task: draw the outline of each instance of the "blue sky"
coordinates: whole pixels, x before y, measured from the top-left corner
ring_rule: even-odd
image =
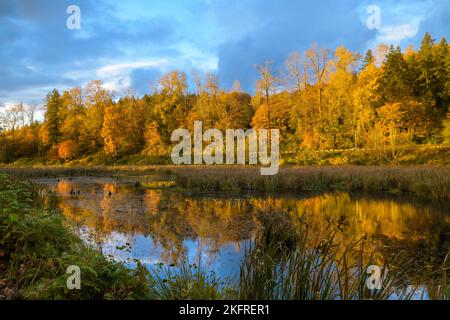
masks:
[[[130,87],[139,95],[150,91],[162,73],[177,69],[184,71],[188,74],[194,67],[202,72],[217,72],[224,87],[228,89],[235,80],[239,80],[245,90],[252,90],[256,76],[255,65],[269,58],[281,66],[292,50],[304,51],[314,42],[333,49],[342,44],[354,51],[364,53],[366,49],[381,43],[417,46],[426,31],[431,32],[433,38],[450,37],[450,0],[397,0],[367,1],[345,0],[166,0],[130,0],[124,1],[102,0],[0,0],[0,102],[8,105],[19,101],[40,103],[47,92],[54,88],[63,89],[84,85],[91,79],[101,79],[106,87],[121,96]],[[81,30],[69,30],[66,26],[67,15],[66,10],[69,5],[78,5],[81,10]],[[378,5],[381,10],[381,30],[369,30],[365,24],[369,15],[366,10],[369,5]]]

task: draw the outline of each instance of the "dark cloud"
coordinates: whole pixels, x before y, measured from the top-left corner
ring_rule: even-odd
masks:
[[[0,70],[2,74],[0,78],[0,99],[21,99],[13,96],[15,91],[23,93],[23,89],[56,87],[76,84],[81,85],[75,79],[63,75],[84,70],[94,70],[100,66],[98,61],[107,61],[127,56],[130,48],[142,47],[142,52],[152,53],[150,48],[156,48],[156,52],[170,43],[175,38],[174,23],[162,18],[145,19],[124,21],[115,16],[113,10],[101,1],[87,0],[81,0],[75,1],[81,10],[81,30],[70,30],[66,28],[66,21],[69,16],[66,12],[67,7],[75,2],[71,0],[32,0],[10,1],[1,1],[0,9],[3,9],[0,18],[0,43],[4,43],[0,53]],[[84,82],[88,79],[77,79]]]

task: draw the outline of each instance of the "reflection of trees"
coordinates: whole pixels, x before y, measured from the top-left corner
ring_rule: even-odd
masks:
[[[221,246],[230,243],[236,242],[244,239],[248,239],[253,228],[253,224],[251,216],[248,212],[248,207],[243,200],[234,201],[230,200],[187,198],[181,194],[177,193],[161,193],[163,201],[161,199],[159,210],[151,216],[151,234],[155,242],[159,243],[166,251],[164,258],[171,261],[177,261],[185,255],[185,249],[182,241],[198,239],[201,247],[209,248],[209,256],[216,254]],[[149,191],[146,197],[154,197],[155,191]]]
[[[372,245],[379,248],[382,256],[401,251],[414,257],[419,265],[431,262],[422,260],[419,253],[425,256],[439,252],[447,252],[449,240],[450,218],[444,209],[440,210],[432,206],[386,199],[376,199],[355,197],[346,193],[318,195],[303,199],[286,196],[266,196],[234,199],[223,197],[210,198],[156,190],[141,191],[134,187],[102,181],[88,186],[81,186],[69,181],[62,181],[54,188],[59,194],[59,198],[51,197],[46,198],[47,206],[58,205],[69,220],[78,225],[84,225],[95,231],[95,240],[100,241],[115,231],[131,236],[136,234],[151,235],[154,242],[163,248],[163,260],[168,261],[177,261],[186,256],[187,250],[183,243],[187,240],[197,240],[202,248],[207,248],[209,256],[214,256],[224,244],[234,244],[252,237],[257,222],[257,212],[286,212],[295,224],[306,223],[310,226],[310,231],[317,235],[323,234],[331,221],[338,222],[342,229],[339,235],[344,242],[367,234]],[[82,189],[81,194],[69,195],[72,189],[76,191]]]
[[[100,189],[96,184],[87,188],[78,185],[74,183],[63,184],[65,189],[61,190],[59,182],[55,190],[62,195],[60,195],[59,207],[70,221],[79,225],[85,225],[94,231],[95,241],[100,242],[102,238],[109,235],[114,231],[129,235],[140,234],[146,234],[149,229],[149,220],[146,213],[144,199],[134,189],[112,183],[106,183],[102,184]],[[72,189],[77,191],[82,189],[80,196],[76,191],[74,195],[69,195]]]

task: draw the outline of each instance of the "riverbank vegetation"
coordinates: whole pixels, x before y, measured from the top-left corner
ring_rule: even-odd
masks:
[[[144,268],[139,266],[133,270],[125,268],[123,265],[109,261],[99,253],[86,246],[64,223],[62,216],[57,212],[43,210],[37,188],[28,182],[15,179],[4,175],[0,176],[0,299],[145,299],[150,297],[148,273]],[[68,290],[66,283],[67,278],[66,269],[72,265],[81,267],[83,290]]]
[[[190,80],[184,72],[174,71],[162,76],[151,94],[140,97],[130,94],[120,97],[104,89],[101,81],[92,81],[83,88],[78,87],[62,91],[52,90],[44,100],[45,117],[43,122],[36,122],[37,105],[19,104],[3,112],[0,136],[0,163],[15,163],[19,165],[46,165],[66,163],[77,166],[123,164],[170,164],[171,138],[172,131],[179,128],[192,129],[195,120],[203,121],[204,129],[215,128],[223,131],[227,129],[276,128],[281,132],[281,155],[283,163],[308,165],[337,164],[449,164],[450,114],[450,59],[449,46],[445,39],[436,42],[427,32],[418,51],[410,47],[403,51],[398,47],[383,45],[367,52],[364,58],[342,46],[332,50],[313,46],[303,53],[293,52],[284,64],[267,61],[255,68],[259,75],[253,94],[243,92],[238,82],[230,89],[221,88],[219,77],[211,73],[203,75],[193,71]],[[195,88],[189,88],[187,83],[195,83]]]

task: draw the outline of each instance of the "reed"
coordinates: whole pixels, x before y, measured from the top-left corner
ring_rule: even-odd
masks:
[[[281,169],[277,176],[261,176],[257,167],[200,167],[176,168],[172,169],[178,186],[188,189],[197,189],[203,191],[239,192],[243,191],[260,192],[293,192],[328,191],[375,192],[405,193],[421,198],[440,200],[450,200],[450,166],[376,166],[363,167],[355,166],[343,166],[341,167],[286,167]]]
[[[156,270],[152,272],[152,294],[156,299],[165,300],[221,300],[236,296],[235,287],[229,279],[221,279],[212,271],[207,269],[201,261],[197,264],[188,264],[185,260],[178,265],[170,265],[168,266],[160,264]]]

